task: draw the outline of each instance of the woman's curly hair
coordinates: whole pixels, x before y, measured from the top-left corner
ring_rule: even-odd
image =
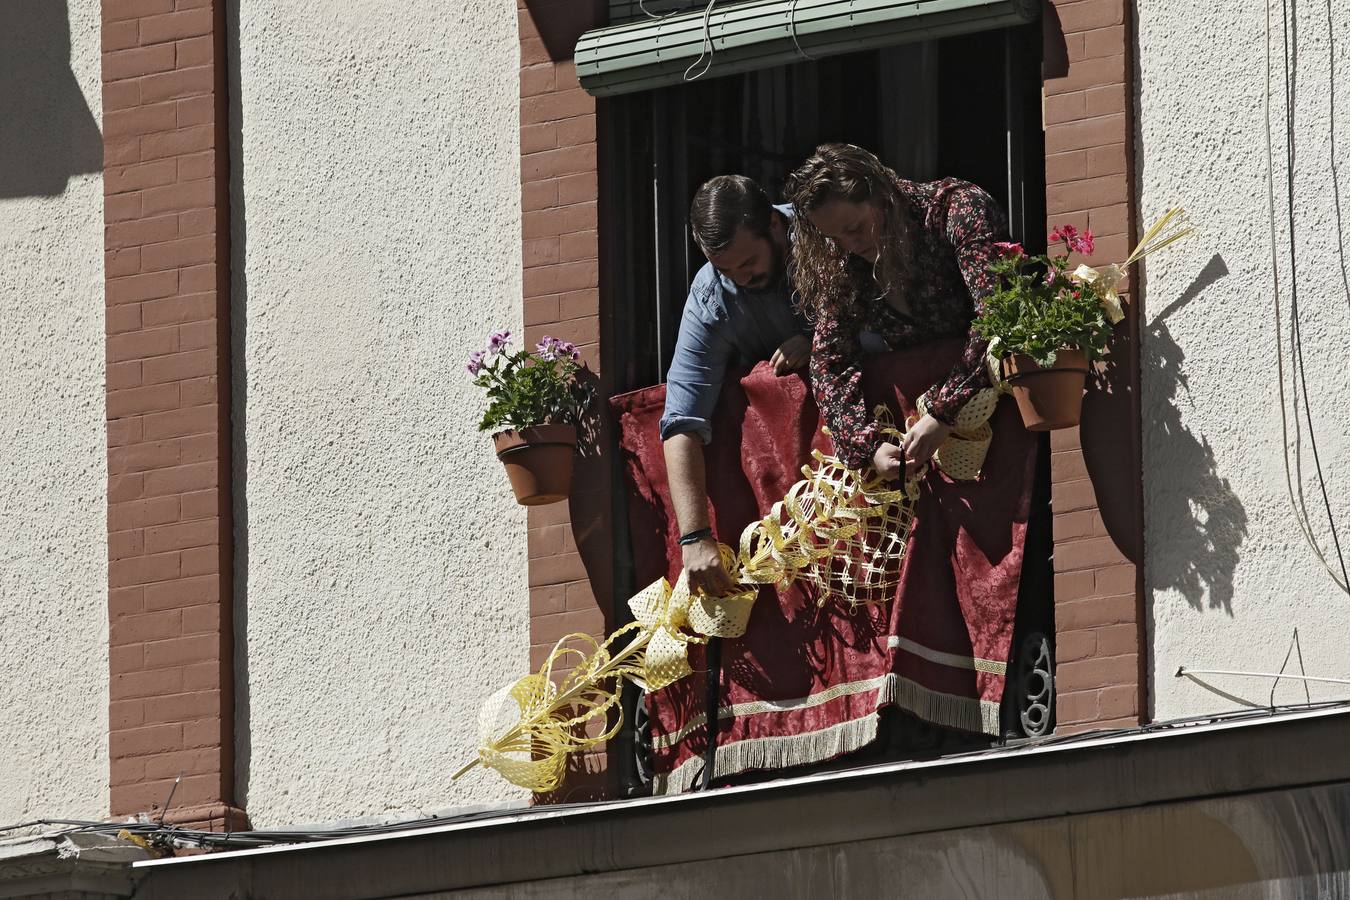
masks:
[[[792,248],[792,274],[797,306],[812,319],[821,312],[842,313],[865,290],[877,295],[906,295],[910,272],[914,213],[900,191],[898,175],[869,151],[846,143],[819,144],[814,153],[785,179],[784,195],[796,210],[794,242]],[[874,265],[850,254],[812,225],[808,214],[834,199],[860,203],[875,199],[883,211],[883,232],[876,236],[878,257]]]

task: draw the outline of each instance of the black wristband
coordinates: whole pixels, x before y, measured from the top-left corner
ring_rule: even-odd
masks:
[[[713,533],[711,527],[706,527],[685,534],[679,537],[678,542],[679,546],[687,546],[698,542],[708,537],[711,537]]]

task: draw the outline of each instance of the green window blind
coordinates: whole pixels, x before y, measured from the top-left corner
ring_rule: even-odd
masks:
[[[714,7],[707,30],[715,54],[704,78],[715,77],[845,53],[1025,23],[1036,19],[1041,0],[794,0],[747,0]],[[677,84],[705,50],[704,7],[658,19],[646,18],[584,33],[575,49],[575,65],[581,84],[590,94],[601,96],[633,92]]]

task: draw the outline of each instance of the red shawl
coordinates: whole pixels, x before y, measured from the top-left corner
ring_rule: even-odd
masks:
[[[878,708],[893,703],[927,721],[967,731],[996,734],[1011,644],[1036,454],[1036,438],[1023,428],[1011,398],[1002,399],[993,417],[994,440],[979,480],[958,483],[933,470],[924,481],[895,602],[850,611],[833,600],[820,608],[798,589],[763,588],[744,638],[724,641],[715,776],[818,762],[861,748],[877,738]],[[765,514],[800,475],[813,447],[830,452],[808,382],[800,374],[777,378],[765,363],[738,379],[728,377],[713,422],[713,442],[705,449],[713,526],[721,541],[735,546],[743,526]],[[681,571],[678,531],[671,508],[659,431],[665,387],[657,386],[613,398],[627,483],[636,584],[640,587],[664,575],[673,582]],[[657,793],[685,790],[699,773],[706,744],[705,678],[696,674],[650,696]],[[918,349],[869,357],[863,380],[869,404],[887,403],[899,423],[913,413],[917,396],[948,373],[962,344],[946,341]],[[697,646],[690,657],[697,674],[704,667],[703,655]]]

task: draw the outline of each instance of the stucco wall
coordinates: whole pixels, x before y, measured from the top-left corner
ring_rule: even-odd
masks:
[[[1265,5],[1233,0],[1202,4],[1139,0],[1139,173],[1143,217],[1149,221],[1170,203],[1185,204],[1201,231],[1146,264],[1143,394],[1146,583],[1151,612],[1153,714],[1159,718],[1231,708],[1237,703],[1174,674],[1179,667],[1277,671],[1297,627],[1306,673],[1350,678],[1350,598],[1334,587],[1300,535],[1285,482],[1276,358],[1275,273],[1278,268],[1291,458],[1300,453],[1303,489],[1316,537],[1329,552],[1331,545],[1301,399],[1296,427],[1291,393],[1298,376],[1288,369],[1292,289],[1286,195],[1284,54],[1280,3],[1273,4],[1273,74],[1266,85]],[[1350,352],[1350,292],[1347,278],[1350,220],[1350,4],[1337,0],[1331,4],[1298,4],[1295,57],[1295,241],[1304,366],[1318,451],[1343,549],[1350,556]],[[1212,686],[1253,703],[1269,702],[1271,681],[1207,675]],[[1270,87],[1278,264],[1272,263],[1264,110]],[[1284,681],[1276,693],[1277,703],[1302,701],[1303,686]],[[1311,686],[1312,699],[1350,696],[1350,687]],[[1340,171],[1339,187],[1333,181],[1332,101],[1336,126],[1334,160]]]
[[[474,755],[478,703],[488,692],[527,669],[528,603],[525,510],[514,504],[488,438],[474,430],[481,406],[462,364],[493,327],[522,325],[516,6],[509,0],[420,4],[375,0],[338,6],[287,0],[240,0],[230,8],[240,55],[232,76],[235,412],[238,793],[256,826],[432,809],[511,797],[500,780],[477,773],[453,784],[448,776]]]
[[[70,5],[45,0],[0,5],[0,224],[0,819],[6,824],[34,817],[102,817],[108,813],[108,717],[106,469],[104,382],[100,56],[100,12],[97,0],[77,0]]]

